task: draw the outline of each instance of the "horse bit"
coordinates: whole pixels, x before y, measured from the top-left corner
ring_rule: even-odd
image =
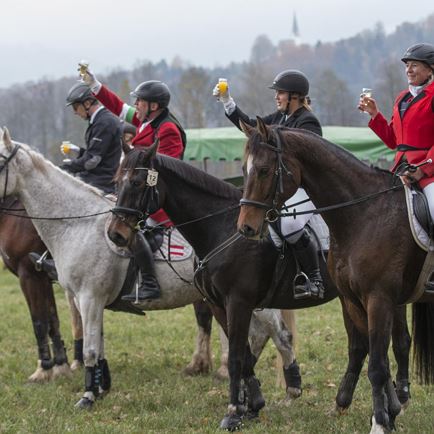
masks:
[[[274,129],[276,141],[276,147],[266,142],[261,141],[260,144],[265,147],[276,153],[277,161],[276,165],[277,167],[273,174],[274,196],[271,204],[263,202],[242,198],[240,201],[240,205],[244,205],[267,209],[264,220],[270,223],[277,221],[281,214],[279,209],[277,209],[277,201],[278,195],[283,193],[283,173],[292,177],[292,173],[285,165],[282,158],[282,145],[280,132],[278,128]]]

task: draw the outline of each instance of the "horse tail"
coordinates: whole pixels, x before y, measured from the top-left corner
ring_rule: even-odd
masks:
[[[434,384],[434,304],[424,303],[414,303],[412,306],[412,317],[413,339],[413,358],[416,374],[420,383],[428,385],[430,384]]]

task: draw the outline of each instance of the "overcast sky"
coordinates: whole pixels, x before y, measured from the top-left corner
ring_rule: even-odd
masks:
[[[376,22],[382,22],[388,32],[404,21],[417,22],[434,12],[434,0],[419,0],[413,4],[403,0],[384,2],[377,0],[221,0],[217,1],[197,0],[88,0],[1,0],[0,18],[0,50],[2,57],[0,64],[0,87],[6,87],[12,84],[29,80],[37,80],[43,77],[54,78],[74,74],[77,61],[84,58],[91,62],[92,70],[96,72],[107,72],[117,67],[131,68],[141,60],[148,59],[154,62],[165,59],[170,63],[176,55],[198,66],[215,66],[248,59],[255,38],[261,34],[267,34],[273,43],[291,37],[293,14],[296,13],[302,41],[310,43],[321,41],[333,41],[351,36],[364,29],[373,28]]]

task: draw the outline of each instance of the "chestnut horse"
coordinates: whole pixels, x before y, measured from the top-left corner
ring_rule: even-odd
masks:
[[[40,253],[44,252],[46,248],[29,219],[17,217],[26,215],[22,205],[16,197],[8,197],[0,203],[0,253],[6,267],[18,277],[21,288],[29,308],[38,350],[38,368],[28,379],[33,382],[43,382],[59,376],[70,374],[66,351],[60,332],[60,327],[53,290],[52,284],[45,272],[36,271],[28,256],[29,252],[34,251]],[[75,342],[74,363],[70,366],[74,369],[82,363],[82,333],[81,324],[74,323],[73,331]],[[52,347],[52,354],[50,350],[50,338]],[[71,308],[75,310],[75,306],[70,304]]]
[[[391,337],[395,310],[410,300],[424,261],[425,253],[414,241],[408,221],[404,193],[390,172],[367,166],[343,149],[310,132],[276,127],[267,127],[259,117],[257,129],[242,124],[247,137],[246,154],[248,176],[238,222],[239,231],[248,238],[257,240],[264,237],[267,226],[265,222],[267,215],[278,213],[283,204],[300,186],[304,188],[315,206],[323,209],[322,215],[330,231],[330,250],[328,258],[328,270],[339,289],[347,313],[344,317],[346,327],[350,326],[358,330],[366,348],[363,359],[369,351],[368,375],[372,388],[373,404],[372,433],[393,429],[395,417],[400,411],[392,384],[387,353]],[[413,306],[413,329],[417,372],[422,381],[429,384],[434,382],[434,304],[434,293],[423,294]]]
[[[109,228],[109,237],[120,245],[128,243],[134,232],[133,228],[141,217],[138,210],[154,211],[153,207],[162,207],[193,247],[200,261],[196,281],[204,295],[214,304],[213,311],[229,337],[230,402],[227,413],[221,423],[222,428],[233,430],[240,426],[245,410],[240,394],[242,376],[254,375],[247,344],[247,333],[252,312],[255,307],[270,307],[296,309],[315,306],[328,302],[337,296],[337,290],[326,273],[324,260],[321,264],[327,288],[324,299],[313,299],[295,300],[289,284],[281,284],[279,279],[273,298],[267,295],[274,285],[276,264],[280,256],[269,240],[258,243],[236,236],[236,224],[241,193],[238,189],[181,161],[155,154],[155,147],[144,151],[133,150],[126,157],[119,170],[118,183],[118,206],[114,211],[118,218],[114,218]],[[346,326],[349,339],[350,364],[340,386],[337,399],[340,407],[345,408],[350,405],[366,352],[365,342],[348,319]],[[397,312],[395,326],[399,335],[408,337],[398,341],[395,348],[399,367],[399,379],[405,380],[400,383],[405,390],[401,391],[403,401],[408,400],[408,357],[410,342],[403,308]],[[287,268],[286,277],[291,283],[297,272],[294,258],[290,255],[280,260]],[[157,172],[158,180],[156,186],[147,186],[147,177],[150,170]],[[158,198],[158,203],[150,202],[150,198]]]

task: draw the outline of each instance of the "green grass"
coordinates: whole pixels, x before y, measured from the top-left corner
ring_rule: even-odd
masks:
[[[84,382],[83,372],[75,373],[72,380],[61,379],[46,385],[27,384],[27,378],[35,370],[37,354],[28,310],[16,278],[6,271],[0,271],[1,299],[0,309],[0,433],[210,433],[219,432],[218,425],[226,410],[228,392],[226,383],[222,383],[210,376],[189,378],[180,374],[192,355],[196,330],[192,307],[168,311],[148,313],[145,318],[120,313],[106,312],[105,317],[106,356],[109,362],[113,380],[112,391],[89,412],[77,411],[74,406],[81,396]],[[298,360],[301,365],[303,380],[303,396],[289,406],[282,405],[284,390],[275,386],[276,378],[275,366],[276,350],[272,344],[268,344],[257,366],[257,375],[261,380],[267,405],[261,413],[259,422],[245,424],[244,430],[253,433],[368,433],[371,408],[371,394],[365,366],[357,388],[353,404],[346,415],[339,417],[330,415],[338,385],[346,365],[346,340],[338,301],[321,307],[297,312],[298,336]],[[423,434],[434,432],[434,390],[412,384],[413,399],[407,412],[396,420],[398,432]],[[71,359],[72,353],[72,341],[65,298],[61,289],[55,288],[63,336]],[[213,330],[213,343],[216,365],[219,359],[218,331]]]

